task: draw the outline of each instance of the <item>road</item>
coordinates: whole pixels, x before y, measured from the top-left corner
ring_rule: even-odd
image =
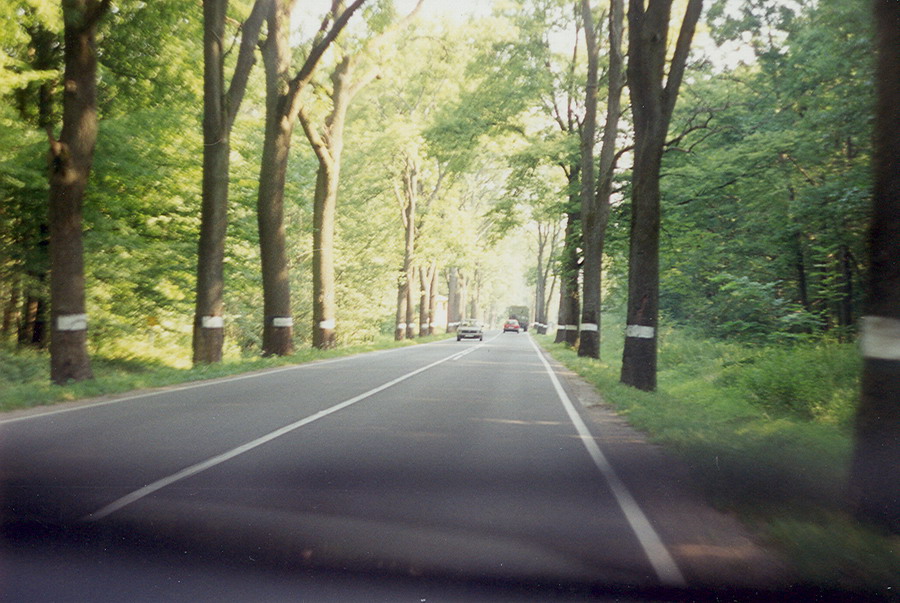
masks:
[[[584,408],[587,388],[546,360],[528,334],[490,333],[481,342],[452,340],[310,364],[0,418],[0,504],[4,537],[0,569],[0,598],[7,600],[248,600],[252,599],[335,600],[444,600],[518,600],[523,593],[561,600],[621,592],[660,593],[702,588],[771,586],[778,567],[733,521],[704,506],[688,489],[685,471],[606,410]]]

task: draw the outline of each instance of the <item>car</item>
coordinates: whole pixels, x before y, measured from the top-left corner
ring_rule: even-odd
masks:
[[[457,329],[457,342],[465,338],[469,338],[483,340],[483,326],[478,321],[471,319],[466,319],[461,321]]]
[[[521,328],[520,324],[517,319],[509,319],[504,323],[503,332],[508,332],[513,331],[511,332],[519,333]]]

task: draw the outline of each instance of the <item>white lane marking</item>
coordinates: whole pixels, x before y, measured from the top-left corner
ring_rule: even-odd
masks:
[[[158,388],[144,393],[129,395],[92,403],[88,402],[71,407],[54,409],[18,417],[0,419],[0,426],[7,424],[30,420],[94,408],[152,397],[228,383],[258,378],[289,371],[311,369],[326,365],[357,359],[361,356],[374,356],[411,349],[410,345],[389,349],[363,353],[323,360],[316,360],[304,363],[246,373],[229,377],[215,378],[198,382]],[[416,345],[419,347],[445,344],[453,339],[448,339]]]
[[[583,443],[598,469],[606,480],[620,508],[625,516],[661,582],[666,585],[683,586],[686,582],[675,561],[644,513],[601,450],[571,400],[562,387],[552,368],[534,341],[529,336],[529,341],[541,360],[553,384],[558,396],[575,427]]]
[[[286,434],[348,407],[452,359],[458,354],[454,354],[413,371],[340,403],[295,422],[226,452],[191,466],[143,487],[82,518],[82,521],[97,521],[169,485],[223,463]]]

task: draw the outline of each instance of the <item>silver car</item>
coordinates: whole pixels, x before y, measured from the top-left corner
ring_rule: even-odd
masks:
[[[469,338],[483,340],[483,326],[477,321],[470,319],[466,319],[461,321],[457,329],[457,342],[465,338]]]

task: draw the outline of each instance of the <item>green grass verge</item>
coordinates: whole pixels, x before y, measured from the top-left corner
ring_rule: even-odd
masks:
[[[174,357],[168,362],[146,355],[125,354],[120,350],[101,351],[92,355],[91,361],[94,379],[65,386],[53,385],[49,380],[49,355],[46,351],[16,350],[11,346],[0,346],[0,412],[121,393],[135,390],[167,386],[194,381],[217,378],[276,367],[430,342],[447,338],[446,334],[397,342],[386,336],[368,343],[337,347],[331,350],[301,349],[291,356],[266,358],[233,356],[218,364],[186,368],[184,358]]]
[[[714,506],[738,514],[750,528],[778,549],[792,562],[800,581],[830,588],[869,590],[888,595],[900,586],[900,539],[854,521],[844,509],[844,491],[852,447],[850,423],[858,389],[859,365],[855,346],[835,343],[784,348],[750,348],[736,344],[705,340],[671,329],[660,334],[658,392],[642,392],[619,383],[623,326],[613,320],[604,328],[601,360],[578,358],[576,351],[552,342],[549,336],[537,339],[556,359],[594,385],[608,404],[636,427],[686,461],[696,482]]]

